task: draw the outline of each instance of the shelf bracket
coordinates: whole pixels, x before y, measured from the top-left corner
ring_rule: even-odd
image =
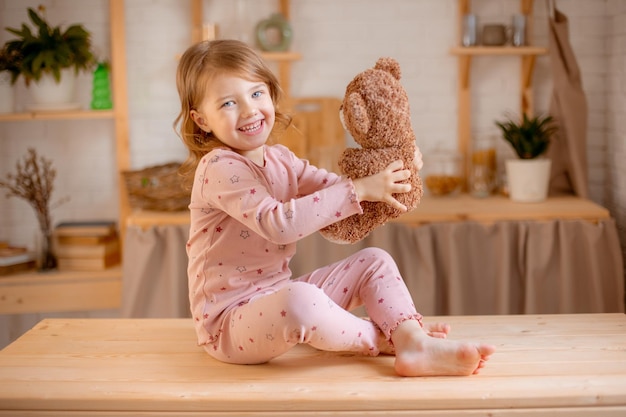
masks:
[[[523,114],[525,114],[530,117],[533,113],[533,109],[532,80],[536,56],[534,55],[526,55],[522,57],[521,100],[520,108]]]
[[[459,56],[459,87],[464,90],[469,89],[469,83],[471,63],[471,56],[467,55]]]

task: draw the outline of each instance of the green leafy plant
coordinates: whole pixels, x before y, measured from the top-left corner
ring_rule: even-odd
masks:
[[[21,29],[11,28],[4,28],[9,32],[17,36],[17,39],[11,40],[6,43],[4,48],[10,54],[21,57],[19,64],[19,72],[24,78],[27,85],[33,80],[38,81],[44,73],[51,74],[58,84],[61,77],[61,70],[67,68],[73,68],[76,75],[81,70],[85,71],[91,69],[96,60],[92,51],[91,34],[81,25],[76,24],[69,26],[64,32],[60,26],[51,27],[43,17],[44,7],[39,5],[41,16],[33,8],[28,8],[28,15],[35,28],[35,32],[23,22]]]
[[[495,123],[502,131],[504,139],[511,144],[520,159],[533,159],[541,155],[546,152],[549,146],[551,138],[557,129],[552,116],[537,116],[530,118],[524,113],[521,123],[510,119],[504,122],[495,121]]]

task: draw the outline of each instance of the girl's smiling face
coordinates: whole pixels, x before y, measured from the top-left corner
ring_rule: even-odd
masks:
[[[205,96],[198,108],[191,110],[190,114],[195,123],[203,130],[211,133],[219,140],[239,153],[250,158],[256,162],[262,164],[263,146],[266,142],[272,130],[275,120],[275,108],[267,85],[262,81],[252,81],[236,76],[225,74],[215,75],[208,83]]]

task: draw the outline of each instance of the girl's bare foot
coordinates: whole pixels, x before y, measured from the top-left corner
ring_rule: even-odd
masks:
[[[436,338],[446,338],[450,330],[450,326],[445,323],[433,323],[431,324],[424,324],[424,330],[428,336]],[[387,354],[391,355],[395,354],[395,349],[392,343],[391,344],[383,332],[379,332],[378,349],[381,354]]]
[[[495,350],[492,345],[452,341],[438,337],[430,337],[428,333],[432,330],[422,328],[418,322],[413,320],[408,320],[400,324],[391,336],[396,350],[395,371],[402,376],[458,376],[475,374],[483,367],[484,363]]]

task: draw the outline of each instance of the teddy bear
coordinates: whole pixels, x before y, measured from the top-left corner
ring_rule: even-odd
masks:
[[[401,72],[399,63],[393,58],[383,57],[378,59],[374,67],[359,73],[348,85],[340,109],[340,117],[345,128],[361,147],[345,149],[339,159],[339,167],[342,173],[353,179],[378,173],[395,160],[403,160],[405,169],[411,169],[411,177],[403,182],[411,182],[411,192],[394,194],[395,198],[410,210],[414,209],[419,203],[423,192],[422,184],[414,159],[416,155],[416,138],[411,124],[409,100],[405,90],[400,82]],[[328,226],[320,230],[323,237],[332,242],[339,243],[355,243],[366,237],[372,230],[388,221],[401,215],[401,211],[384,202],[376,202],[360,201],[363,213],[353,215]]]

